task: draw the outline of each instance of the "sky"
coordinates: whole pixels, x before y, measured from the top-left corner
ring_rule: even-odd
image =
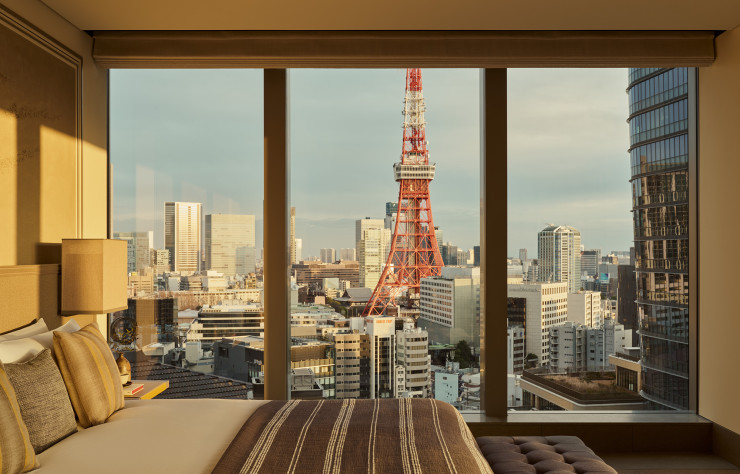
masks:
[[[203,213],[239,213],[256,215],[257,248],[262,246],[263,151],[262,146],[262,71],[225,69],[221,70],[114,70],[111,74],[110,105],[110,153],[113,170],[113,231],[155,231],[155,247],[163,247],[163,203],[169,200],[203,202]],[[537,232],[548,223],[573,225],[580,230],[585,247],[627,251],[631,244],[631,228],[627,115],[626,69],[509,69],[508,74],[508,254],[515,257],[519,248],[528,248],[530,256],[535,256]],[[291,189],[291,202],[296,208],[296,236],[303,239],[303,256],[319,256],[319,249],[354,247],[354,222],[363,217],[383,218],[386,202],[398,200],[398,184],[393,180],[392,165],[400,159],[405,69],[370,70],[325,70],[297,69],[289,72]],[[480,243],[480,143],[479,70],[426,69],[422,70],[430,161],[436,164],[436,176],[430,187],[434,223],[443,231],[443,238],[466,250]]]

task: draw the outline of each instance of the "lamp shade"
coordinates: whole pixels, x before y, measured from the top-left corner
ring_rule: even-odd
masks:
[[[62,285],[61,314],[98,314],[118,311],[127,308],[127,243],[123,240],[95,239],[62,239]]]

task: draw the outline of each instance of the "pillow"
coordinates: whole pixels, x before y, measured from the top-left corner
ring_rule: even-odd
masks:
[[[0,472],[5,473],[28,472],[36,467],[36,460],[33,447],[30,441],[28,432],[22,418],[14,389],[4,369],[2,362],[0,362]]]
[[[51,349],[53,354],[53,333],[58,331],[65,332],[74,332],[80,329],[79,325],[75,320],[70,320],[59,328],[49,331],[24,338],[0,342],[0,361],[7,363],[14,363],[25,362],[33,358],[45,348]]]
[[[98,328],[95,322],[74,333],[69,333],[58,331],[53,333],[53,342],[57,361],[74,409],[81,426],[88,427],[104,423],[111,414],[124,407],[123,392],[119,372],[111,351]]]
[[[49,349],[45,349],[34,358],[27,362],[15,364],[5,364],[5,370],[15,391],[23,420],[28,430],[30,441],[37,455],[60,440],[77,431],[77,425],[74,412],[71,405],[64,382]]]
[[[48,327],[43,319],[40,319],[25,327],[12,331],[0,335],[0,342],[5,341],[23,338],[34,335],[42,333],[48,331]]]

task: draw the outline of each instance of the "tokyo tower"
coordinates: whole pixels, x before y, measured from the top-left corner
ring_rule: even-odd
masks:
[[[421,278],[440,275],[443,263],[435,235],[430,199],[429,186],[435,175],[435,164],[429,164],[424,116],[425,106],[422,91],[421,69],[407,69],[404,108],[403,138],[401,160],[393,166],[396,181],[400,183],[396,221],[390,250],[384,270],[364,311],[364,315],[384,315],[389,306],[402,306],[409,309],[418,309]]]

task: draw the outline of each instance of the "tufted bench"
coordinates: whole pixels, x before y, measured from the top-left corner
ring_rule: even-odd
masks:
[[[617,474],[617,471],[609,466],[577,437],[573,436],[485,436],[477,438],[477,442],[481,450],[495,474],[523,473],[536,474],[551,474],[572,473],[585,474],[606,473]]]

